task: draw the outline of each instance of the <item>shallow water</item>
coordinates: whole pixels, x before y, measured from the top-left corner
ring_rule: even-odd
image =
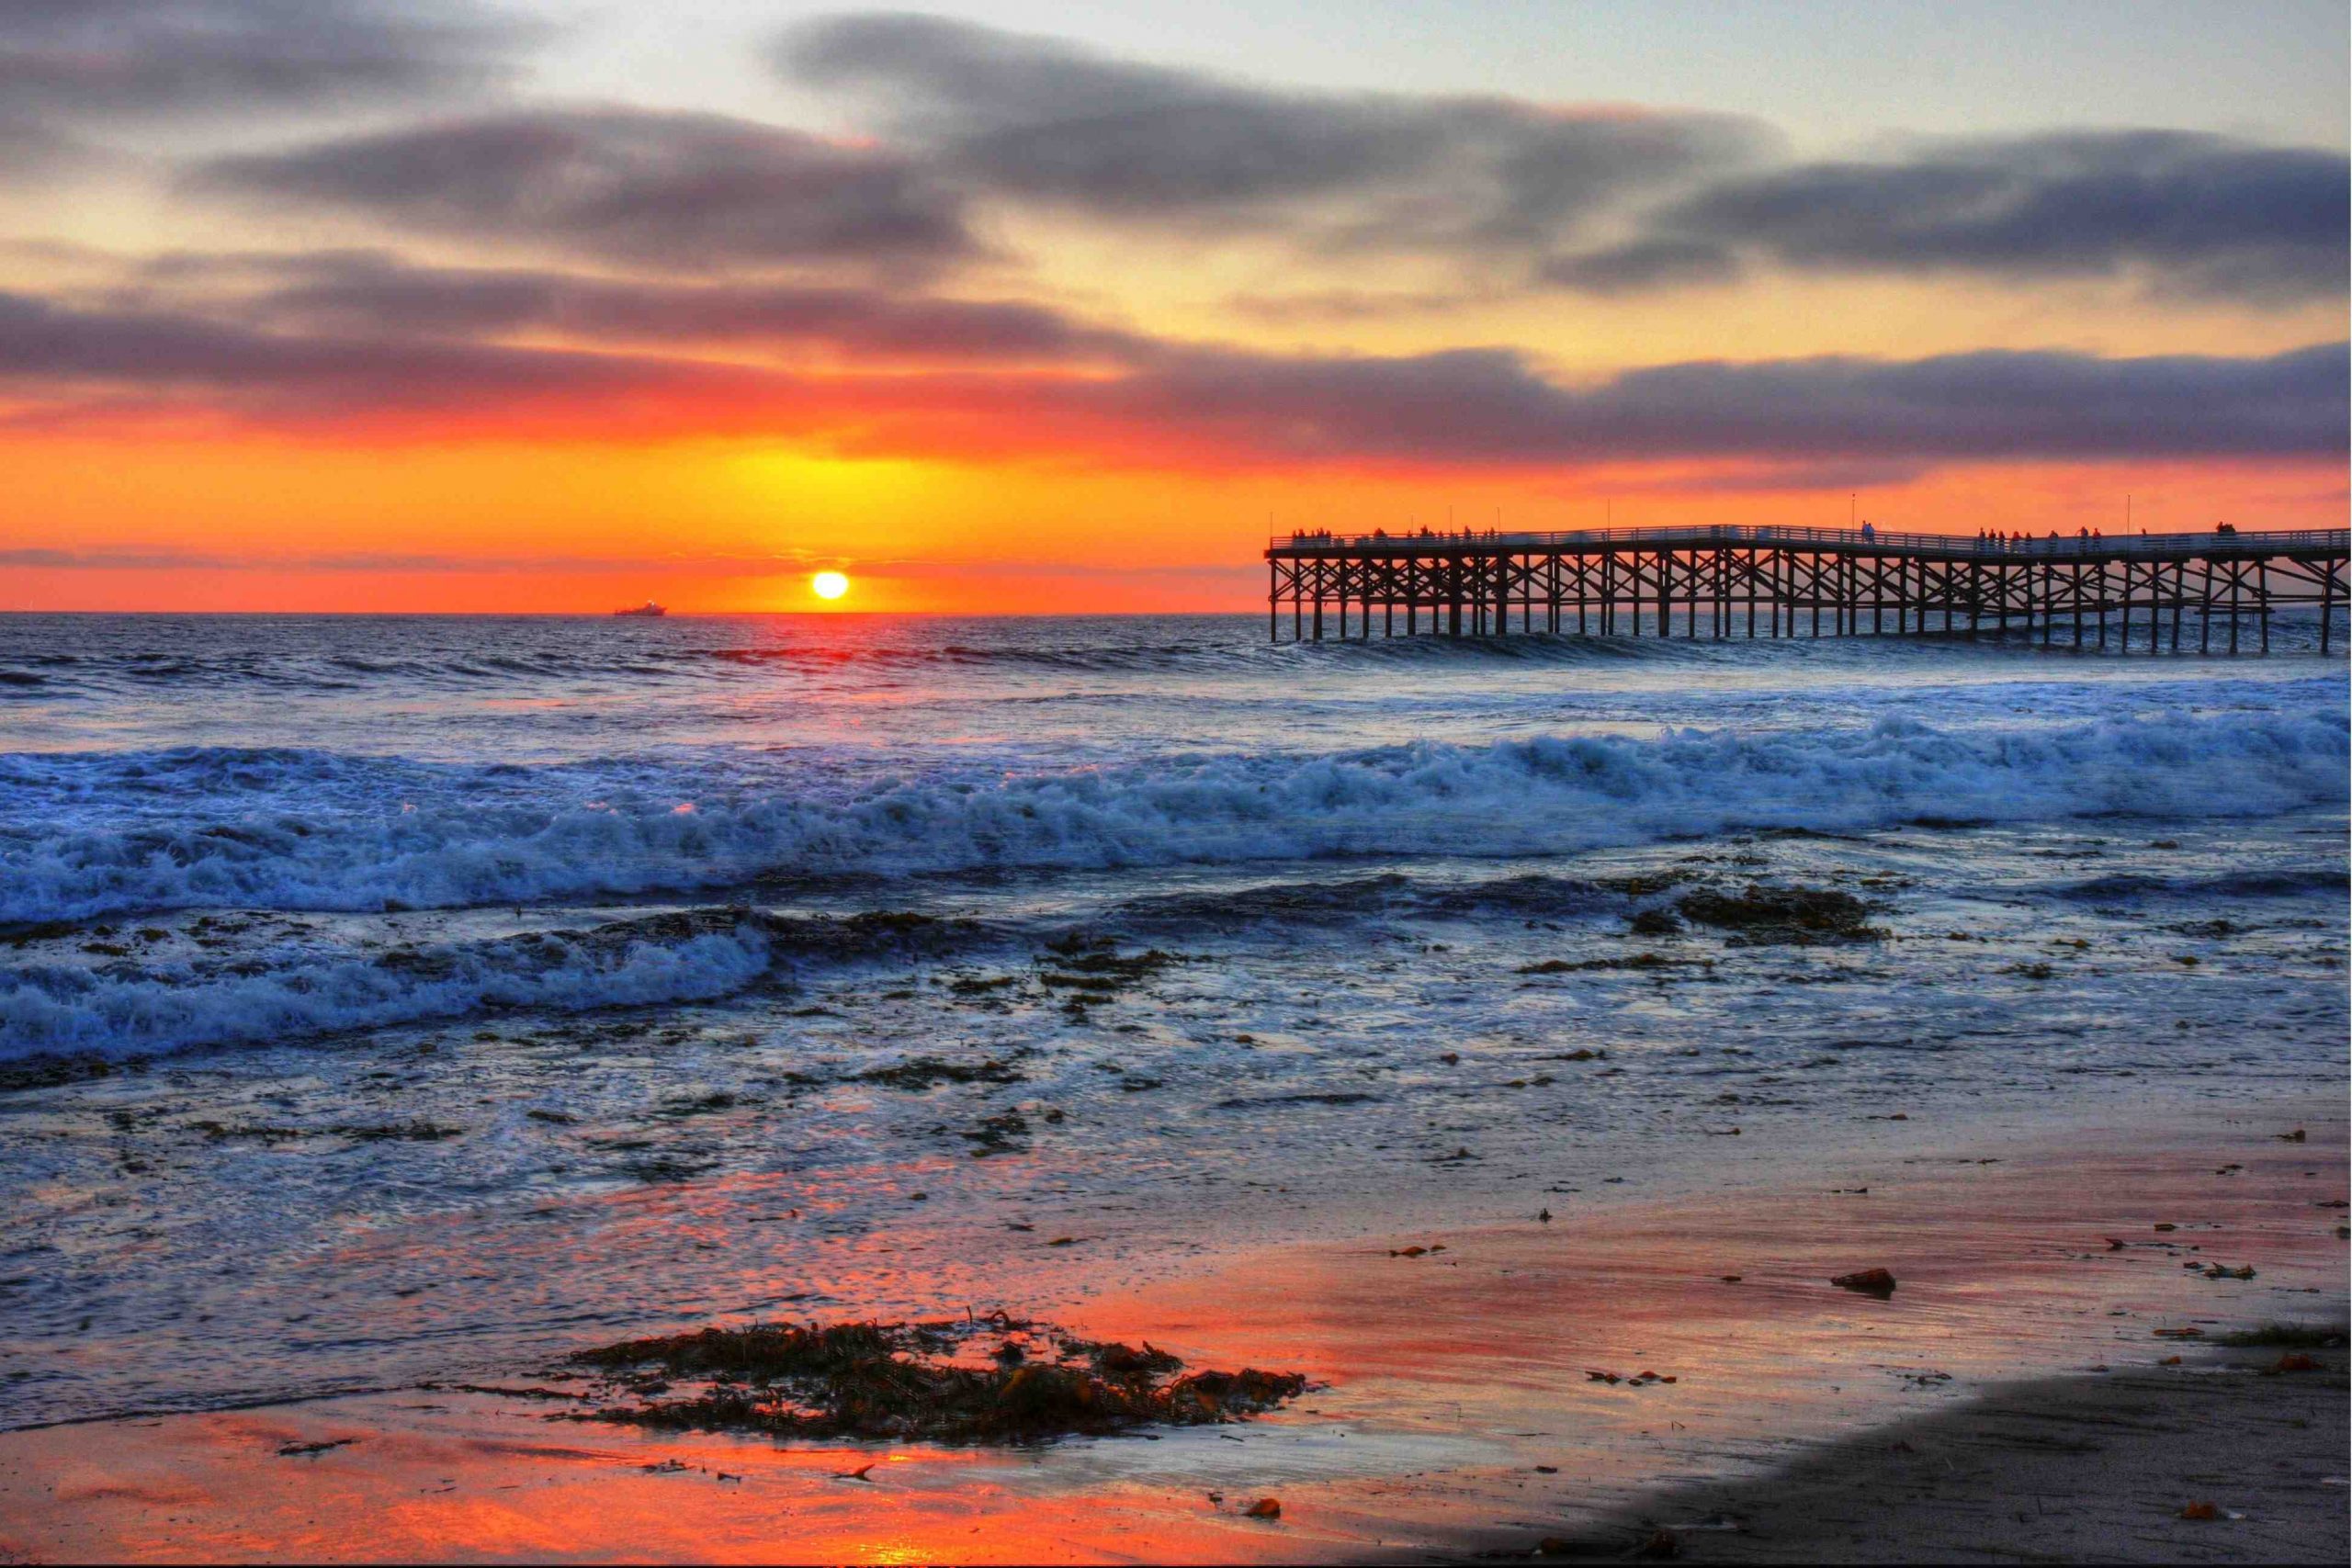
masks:
[[[1255,617],[972,621],[768,618],[664,620],[0,617],[0,1426],[478,1372],[650,1324],[778,1312],[863,1316],[1024,1293],[1068,1299],[1295,1228],[1486,1215],[1712,1181],[1870,1117],[2342,1088],[2345,1030],[2346,677],[2288,621],[2268,660],[2090,656],[1988,643],[1519,639],[1269,648]],[[1799,946],[1700,926],[1639,936],[1629,918],[1756,882],[1860,897],[1870,935]]]

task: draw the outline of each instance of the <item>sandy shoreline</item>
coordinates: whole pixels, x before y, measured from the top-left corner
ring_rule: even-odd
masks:
[[[1622,1557],[1668,1532],[1680,1559],[1731,1562],[2343,1562],[2347,1553],[2345,1351],[2312,1351],[2317,1368],[2280,1375],[2281,1349],[2248,1348],[2184,1355],[2182,1367],[2138,1368],[2007,1385],[1962,1405],[1825,1445],[1767,1478],[1738,1483],[1698,1483],[1648,1500],[1630,1517],[1553,1547],[1552,1557]],[[2183,1517],[2199,1503],[2212,1503],[2218,1517]]]
[[[1897,1124],[1869,1154],[1843,1156],[1811,1186],[1790,1180],[1455,1233],[1419,1230],[1374,1246],[1300,1244],[1225,1258],[1176,1280],[1077,1304],[1063,1320],[1092,1336],[1152,1340],[1200,1365],[1297,1369],[1323,1385],[1281,1416],[1248,1424],[1009,1450],[799,1447],[548,1420],[545,1404],[432,1387],[250,1410],[68,1426],[0,1435],[0,1550],[17,1561],[234,1559],[1284,1560],[1532,1552],[1544,1538],[1584,1540],[1657,1512],[1747,1511],[1771,1528],[1702,1548],[1796,1561],[1838,1544],[1792,1534],[1749,1484],[1905,1422],[1963,1422],[1978,1392],[2065,1373],[2099,1386],[2061,1400],[2093,1407],[2123,1385],[2179,1428],[2135,1437],[2182,1464],[2211,1445],[2197,1415],[2230,1382],[2197,1372],[2209,1352],[2154,1331],[2343,1320],[2344,1124],[2340,1105],[2290,1101],[1956,1145],[1922,1123]],[[1923,1499],[1888,1517],[1864,1556],[1944,1540],[1956,1517]],[[2313,1418],[2280,1453],[2339,1475],[2345,1426]],[[2162,1558],[2169,1509],[2133,1491],[2147,1530],[2085,1553]],[[2280,1539],[2271,1525],[2198,1535],[2199,1551],[2277,1556]],[[1829,1273],[1884,1265],[1902,1281],[1885,1302],[1829,1288]],[[2231,1399],[2310,1401],[2314,1382],[2266,1378]],[[2042,1498],[2086,1521],[2126,1503]],[[1588,1374],[1649,1371],[1674,1383],[1610,1384]],[[1278,1524],[1240,1517],[1258,1496],[1283,1500]],[[2214,1261],[2256,1277],[2207,1279]],[[2318,1381],[2340,1391],[2342,1354]],[[871,1479],[837,1479],[873,1460]]]

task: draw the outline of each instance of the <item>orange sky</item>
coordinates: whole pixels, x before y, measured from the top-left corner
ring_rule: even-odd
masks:
[[[0,208],[0,609],[601,611],[652,596],[678,611],[815,610],[811,571],[848,571],[847,610],[967,612],[1246,609],[1263,601],[1258,551],[1274,528],[1845,522],[1922,529],[2109,527],[2171,529],[2344,525],[2342,152],[2292,116],[2260,130],[2019,123],[1954,141],[1955,102],[1921,110],[1944,134],[1838,138],[1781,105],[1646,104],[1631,78],[1600,107],[1448,81],[1368,96],[969,22],[842,17],[703,39],[745,61],[723,115],[656,71],[638,102],[583,97],[594,29],[556,6],[543,28],[322,36],[268,94],[175,71],[187,48],[165,4],[99,37],[34,18],[0,41],[85,88],[33,96],[32,146]],[[75,74],[96,58],[144,86],[116,102]],[[2339,80],[2337,28],[2282,9]],[[2187,44],[2166,65],[2188,89],[2205,67]],[[474,25],[489,12],[448,0],[425,9]]]

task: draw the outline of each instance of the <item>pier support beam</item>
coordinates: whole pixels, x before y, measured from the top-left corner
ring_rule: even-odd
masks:
[[[1939,609],[1942,634],[2004,638],[2018,620],[2048,649],[2063,615],[2073,621],[2075,648],[2108,649],[2110,615],[2126,655],[2143,616],[2151,655],[2169,647],[2179,653],[2192,599],[2199,613],[2199,651],[2216,652],[2213,620],[2228,616],[2227,651],[2271,652],[2274,613],[2285,604],[2312,605],[2320,615],[2319,650],[2333,652],[2335,618],[2352,569],[2352,531],[2121,538],[1962,539],[1826,530],[1705,528],[1585,536],[1298,536],[1267,549],[1269,640],[1281,641],[1286,603],[1293,641],[1422,636],[1421,608],[1430,608],[1428,633],[1456,637],[1565,634],[1573,600],[1577,635],[1715,638],[1886,635],[1927,635]]]

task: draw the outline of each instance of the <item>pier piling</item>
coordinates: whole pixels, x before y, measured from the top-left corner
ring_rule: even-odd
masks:
[[[2182,651],[2187,617],[2196,615],[2198,652],[2212,652],[2217,629],[2233,655],[2247,641],[2268,654],[2275,610],[2294,604],[2318,607],[2320,651],[2334,648],[2333,621],[2352,567],[2352,530],[2012,537],[1729,525],[1552,533],[1295,534],[1269,540],[1269,639],[1281,641],[1286,604],[1292,641],[1324,640],[1328,605],[1339,637],[1363,637],[1422,635],[1424,606],[1429,635],[1490,637],[1567,632],[1579,636],[1713,637],[1751,637],[1887,636],[2007,637],[2015,626],[2052,647],[2063,617],[2075,649],[2109,649],[2110,614],[2119,617],[2117,647],[2131,655],[2134,626],[2144,623],[2149,654]]]

